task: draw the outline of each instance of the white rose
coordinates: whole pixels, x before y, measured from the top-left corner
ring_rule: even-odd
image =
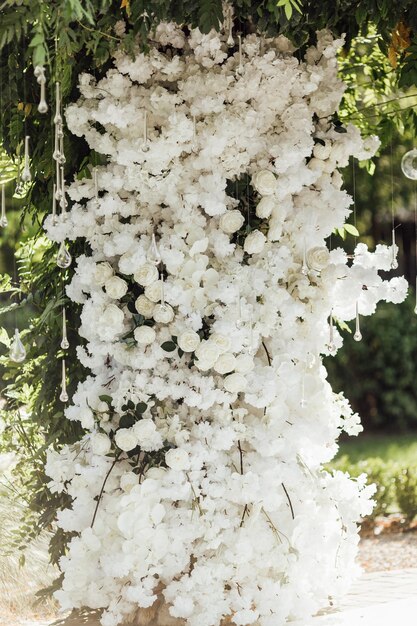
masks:
[[[235,369],[236,359],[234,355],[230,353],[226,353],[219,356],[219,357],[214,365],[214,370],[220,374],[225,374],[231,372]]]
[[[174,319],[174,312],[171,306],[167,304],[157,304],[153,310],[153,319],[158,323],[162,323],[166,324],[170,322]]]
[[[142,315],[146,318],[151,318],[154,310],[155,304],[151,301],[142,293],[135,301],[135,307],[138,313]]]
[[[152,419],[146,418],[136,423],[133,427],[133,430],[138,442],[138,445],[145,451],[152,451],[159,450],[163,445],[163,441],[161,436],[157,429],[155,424]]]
[[[113,341],[117,336],[123,332],[124,328],[124,315],[123,311],[113,304],[109,304],[98,318],[96,329],[99,336],[103,341]]]
[[[313,153],[314,157],[321,160],[325,160],[329,158],[331,151],[331,145],[329,142],[325,142],[325,145],[318,143],[314,146]]]
[[[111,447],[111,440],[106,434],[102,433],[93,433],[91,436],[91,448],[93,453],[99,455],[104,456],[110,451]]]
[[[94,272],[94,279],[97,285],[103,286],[108,279],[113,275],[113,269],[111,265],[107,262],[103,262],[96,265]]]
[[[265,235],[259,230],[254,230],[245,238],[244,245],[244,250],[249,254],[259,254],[263,249],[265,245],[266,239]]]
[[[168,467],[177,471],[186,470],[190,467],[189,456],[185,450],[178,448],[168,450],[165,455],[165,459]]]
[[[196,364],[199,369],[208,369],[214,365],[220,355],[220,350],[218,346],[208,341],[203,341],[198,347],[195,352],[195,354],[198,360]]]
[[[306,257],[306,261],[309,268],[316,271],[320,271],[326,267],[329,263],[330,259],[330,254],[328,248],[324,246],[316,246],[307,251]]]
[[[249,372],[254,369],[254,362],[253,357],[248,354],[241,354],[236,357],[235,371],[240,373],[245,374]]]
[[[221,216],[219,223],[220,229],[224,232],[228,234],[232,234],[240,229],[244,222],[245,218],[239,210],[229,210]]]
[[[232,393],[237,393],[245,390],[247,386],[247,380],[242,374],[238,373],[234,373],[228,375],[224,380],[224,386],[226,390]]]
[[[195,331],[189,330],[182,333],[178,338],[178,344],[179,348],[185,352],[193,352],[197,349],[200,344],[200,337]]]
[[[115,442],[118,447],[122,450],[127,452],[133,449],[137,446],[137,440],[135,435],[132,429],[122,428],[116,431],[115,438]]]
[[[120,481],[120,486],[123,491],[127,492],[127,493],[131,491],[132,487],[133,487],[139,483],[139,479],[138,475],[133,472],[127,472],[121,476]]]
[[[163,282],[160,280],[158,280],[145,287],[145,296],[150,300],[155,303],[160,301],[162,297],[163,293]]]
[[[220,353],[224,353],[229,351],[231,347],[231,339],[228,337],[222,334],[218,333],[214,333],[210,336],[209,340],[211,344],[212,342],[219,349]]]
[[[276,199],[270,196],[262,197],[256,207],[256,214],[259,218],[264,219],[269,218],[276,204]]]
[[[104,287],[106,292],[109,297],[115,299],[119,299],[123,297],[127,293],[128,289],[128,285],[125,280],[117,276],[113,276],[108,279],[105,283]]]
[[[166,473],[166,469],[161,467],[151,467],[146,473],[146,478],[154,479],[155,480],[162,480],[164,477]]]
[[[137,327],[134,331],[134,337],[136,341],[139,345],[148,345],[154,342],[156,337],[155,329],[145,325],[141,325],[143,326]]]
[[[136,270],[133,276],[135,281],[142,286],[146,287],[158,280],[159,274],[157,267],[154,264],[146,263]]]
[[[256,190],[260,195],[265,196],[272,195],[275,191],[277,187],[277,181],[275,175],[271,171],[267,170],[261,170],[252,177],[252,183]]]

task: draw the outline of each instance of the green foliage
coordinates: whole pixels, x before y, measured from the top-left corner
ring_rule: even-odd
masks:
[[[325,364],[329,374],[329,381],[336,391],[342,389],[351,402],[353,407],[361,416],[366,428],[374,428],[405,429],[417,426],[417,390],[415,384],[415,374],[417,367],[417,318],[413,311],[414,305],[412,295],[401,305],[381,304],[374,316],[362,318],[361,329],[363,337],[362,342],[354,342],[349,335],[345,336],[344,346],[334,358],[327,358]]]
[[[395,475],[395,484],[396,498],[401,511],[403,512],[409,522],[411,522],[417,514],[417,467],[406,467],[401,469],[402,470]]]

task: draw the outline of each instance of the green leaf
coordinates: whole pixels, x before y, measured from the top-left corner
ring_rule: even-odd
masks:
[[[100,395],[99,397],[100,401],[107,403],[110,406],[112,402],[112,397],[109,395]]]
[[[147,410],[148,406],[146,403],[142,402],[141,402],[136,405],[136,412],[140,414],[142,414]]]
[[[173,341],[166,341],[168,342],[164,342],[161,346],[162,349],[168,352],[172,352],[176,350],[177,346],[176,345]]]
[[[344,229],[347,233],[356,237],[359,237],[360,234],[356,227],[357,226],[355,226],[351,224],[345,224],[344,227]]]

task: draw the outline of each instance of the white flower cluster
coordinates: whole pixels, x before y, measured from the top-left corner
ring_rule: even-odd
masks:
[[[401,302],[407,289],[404,279],[381,280],[377,270],[389,270],[393,250],[381,244],[373,254],[359,243],[352,262],[341,248],[328,252],[324,240],[347,220],[351,202],[337,168],[347,166],[350,155],[367,158],[378,145],[373,139],[363,142],[357,129],[349,125],[345,133],[337,133],[330,122],[344,89],[337,77],[336,50],[341,44],[322,31],[302,63],[292,54],[285,38],[265,39],[252,34],[242,40],[242,51],[228,48],[224,34],[192,32],[187,38],[176,25],[160,25],[149,54],[117,54],[114,67],[97,83],[90,74],[80,77],[81,100],[67,108],[68,127],[108,160],[98,168],[98,195],[92,179],[76,180],[68,189],[72,205],[65,222],[47,220],[48,233],[53,240],[85,238],[92,253],[80,256],[67,295],[82,306],[79,359],[92,373],[78,388],[65,415],[91,432],[76,446],[49,455],[47,468],[52,489],[69,491],[73,506],[58,513],[61,528],[77,532],[60,564],[65,576],[57,596],[64,608],[87,606],[104,609],[102,626],[114,626],[163,595],[172,616],[192,626],[218,626],[226,616],[235,625],[282,626],[290,618],[303,621],[330,597],[344,591],[354,573],[358,519],[371,511],[371,489],[342,473],[331,475],[322,468],[335,454],[341,429],[356,435],[361,425],[342,396],[332,393],[320,356],[329,353],[329,318],[351,320],[358,304],[360,315],[372,314],[379,299]],[[128,405],[142,407],[134,424],[123,421]],[[333,341],[338,349],[343,341],[335,326]],[[256,198],[256,209],[248,213],[247,199]]]

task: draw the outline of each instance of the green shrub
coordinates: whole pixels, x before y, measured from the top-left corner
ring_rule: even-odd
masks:
[[[355,342],[347,332],[343,332],[344,338],[344,346],[335,357],[325,358],[329,381],[336,392],[343,390],[353,407],[361,416],[366,429],[370,428],[403,430],[417,428],[417,388],[415,384],[415,374],[417,367],[417,317],[413,311],[415,304],[415,296],[412,292],[405,302],[397,305],[382,303],[378,306],[375,316],[361,318],[361,330],[363,337],[362,342]]]
[[[401,511],[410,523],[416,516],[417,514],[417,467],[400,467],[395,477],[395,492],[396,500]]]

